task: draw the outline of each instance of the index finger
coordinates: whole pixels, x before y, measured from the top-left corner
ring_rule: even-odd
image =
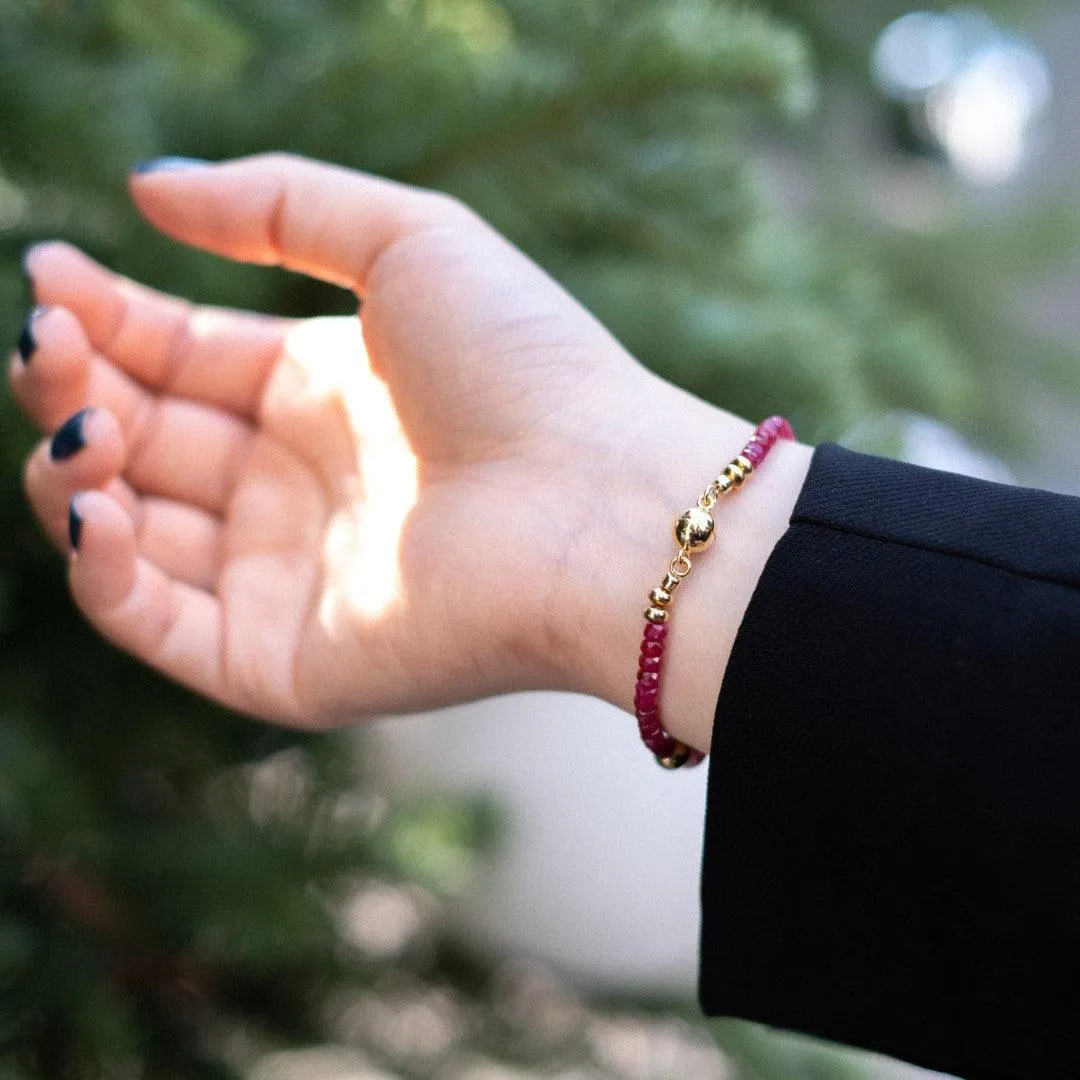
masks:
[[[373,263],[395,242],[417,232],[467,217],[466,209],[447,196],[347,169],[285,154],[267,154],[215,164],[164,158],[132,173],[131,195],[144,216],[162,231],[188,243],[240,261],[284,266],[361,293]]]
[[[280,355],[283,339],[294,321],[246,312],[199,306],[155,290],[110,271],[74,247],[59,241],[32,246],[25,258],[25,268],[33,283],[36,302],[72,312],[91,348],[90,363],[112,365],[127,373],[150,391],[192,398],[249,418],[255,414],[268,374]]]

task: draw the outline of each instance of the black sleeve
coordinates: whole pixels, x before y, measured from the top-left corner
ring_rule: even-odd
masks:
[[[757,1021],[877,1051],[974,1080],[1080,1076],[1080,499],[981,482],[828,447],[819,447],[788,531],[773,552],[738,634],[717,707],[710,768],[704,856],[701,999],[705,1012]]]

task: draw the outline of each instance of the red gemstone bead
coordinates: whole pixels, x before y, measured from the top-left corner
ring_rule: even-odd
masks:
[[[648,623],[644,631],[644,640],[649,641],[664,642],[667,635],[667,626],[659,623]]]
[[[645,720],[640,720],[638,725],[639,729],[639,734],[642,739],[647,745],[650,740],[654,740],[663,734],[663,729],[658,716],[654,716]]]
[[[761,429],[769,433],[773,441],[779,438],[788,439],[794,439],[794,432],[789,422],[783,416],[774,416],[769,418],[761,424]]]
[[[645,672],[638,675],[637,686],[649,688],[654,688],[658,686],[659,680],[659,672]]]
[[[754,467],[760,465],[766,455],[767,449],[763,444],[755,439],[748,443],[743,449],[742,454],[751,462]]]
[[[635,695],[635,709],[646,710],[657,707],[658,699],[658,693],[655,691],[638,690]]]
[[[648,748],[656,755],[660,757],[666,757],[672,754],[675,749],[675,740],[664,731],[658,737],[647,743]]]
[[[659,656],[642,657],[639,664],[639,675],[646,672],[659,672],[661,661]]]
[[[664,649],[664,641],[643,640],[641,648],[641,653],[643,658],[659,659],[663,655]]]

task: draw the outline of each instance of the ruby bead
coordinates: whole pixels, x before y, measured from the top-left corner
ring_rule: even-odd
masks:
[[[650,687],[658,687],[659,680],[659,676],[658,672],[644,672],[639,675],[637,682],[637,686]]]
[[[641,653],[643,658],[658,659],[663,655],[664,649],[664,642],[660,641],[646,640],[642,642]]]
[[[635,695],[635,710],[646,710],[658,707],[658,695],[656,691],[638,690]]]
[[[639,675],[648,672],[658,672],[661,664],[661,659],[658,655],[653,657],[642,657],[639,664]]]
[[[667,626],[659,623],[648,623],[645,628],[643,637],[646,641],[659,642],[663,643],[667,635]]]
[[[770,436],[772,441],[780,438],[787,439],[795,439],[794,432],[789,422],[783,416],[774,416],[769,418],[761,424],[759,430],[766,433]]]
[[[646,744],[649,750],[659,757],[665,757],[671,755],[675,749],[675,740],[664,731],[659,736]]]
[[[654,687],[643,687],[639,685],[635,688],[634,702],[635,710],[648,710],[658,708],[658,688]]]
[[[763,444],[755,439],[748,443],[742,452],[755,468],[763,461],[766,455],[767,449]]]

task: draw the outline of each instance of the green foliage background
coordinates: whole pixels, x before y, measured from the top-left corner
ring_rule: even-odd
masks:
[[[212,159],[281,148],[452,191],[477,208],[566,284],[650,366],[747,417],[783,410],[811,441],[898,406],[926,411],[985,438],[1001,429],[1019,379],[1010,360],[1021,348],[1030,359],[1023,376],[1076,395],[1070,360],[1010,325],[999,301],[1009,274],[1061,250],[1076,234],[1072,222],[1040,214],[991,229],[958,213],[948,178],[940,178],[941,213],[932,235],[902,231],[860,211],[859,176],[833,173],[818,130],[822,87],[863,96],[868,41],[900,5],[859,1],[746,5],[699,0],[211,0],[0,0],[0,327],[13,342],[28,303],[19,260],[26,243],[57,235],[78,243],[112,267],[189,298],[301,315],[348,310],[350,297],[288,273],[237,267],[168,243],[136,218],[125,200],[125,174],[133,162],[172,152]],[[331,1003],[349,995],[439,987],[478,1016],[452,1049],[549,1071],[590,1060],[587,1051],[531,1040],[493,1009],[498,973],[457,951],[435,918],[389,962],[345,942],[339,913],[356,891],[380,881],[426,912],[468,881],[496,825],[484,804],[388,800],[346,740],[279,732],[224,715],[129,663],[84,630],[66,597],[61,565],[27,516],[17,477],[34,437],[5,395],[0,415],[0,1076],[238,1076],[256,1050],[340,1039]],[[713,1029],[750,1076],[850,1076],[861,1066],[831,1053],[731,1026]],[[397,1076],[445,1076],[446,1057],[418,1058],[357,1034],[354,1044]],[[796,208],[759,165],[761,147],[812,194]]]

